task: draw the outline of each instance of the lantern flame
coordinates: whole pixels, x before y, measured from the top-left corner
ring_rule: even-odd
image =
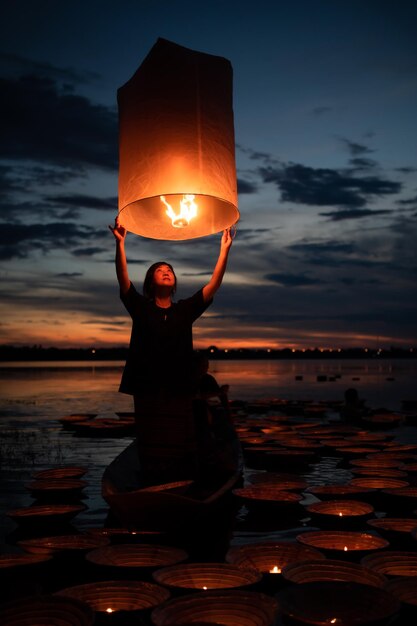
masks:
[[[197,216],[197,204],[194,202],[195,196],[191,194],[185,194],[180,202],[180,212],[176,214],[171,205],[166,201],[165,196],[160,196],[160,198],[167,208],[166,211],[167,216],[171,219],[173,228],[182,228],[187,227],[192,219]]]

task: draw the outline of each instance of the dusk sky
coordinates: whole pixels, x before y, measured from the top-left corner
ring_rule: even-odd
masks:
[[[417,342],[417,3],[413,0],[193,0],[15,0],[4,2],[0,17],[1,74],[0,233],[1,311],[0,344],[75,347],[127,346],[131,322],[120,301],[114,267],[114,239],[108,228],[117,213],[118,151],[117,89],[130,79],[159,37],[192,49],[227,58],[233,66],[234,117],[240,218],[225,280],[211,307],[194,327],[195,346],[279,348],[416,346]],[[220,234],[186,242],[162,242],[128,234],[126,245],[131,279],[140,290],[147,266],[161,258],[174,264],[179,283],[177,298],[190,296],[209,279],[218,254]]]

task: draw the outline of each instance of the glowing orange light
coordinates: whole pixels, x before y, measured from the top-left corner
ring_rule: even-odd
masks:
[[[160,198],[167,208],[166,213],[171,220],[173,228],[182,228],[187,227],[192,219],[197,216],[197,205],[194,200],[195,196],[191,194],[185,194],[180,202],[180,210],[178,214],[176,214],[171,205],[166,201],[165,196],[161,195]]]
[[[344,551],[348,551],[348,547],[346,546],[344,546]]]
[[[107,608],[106,611],[107,613],[111,613],[115,611],[111,608]]]
[[[186,240],[218,233],[236,223],[239,217],[238,205],[232,96],[232,66],[227,59],[189,49],[163,39],[158,40],[136,72],[117,92],[119,115],[119,221],[127,230],[142,236],[162,240]],[[172,214],[168,220],[160,204],[165,200],[171,204]],[[191,214],[178,214],[182,198]],[[194,198],[198,204],[198,219],[194,219]]]
[[[279,568],[277,567],[279,566],[274,566],[273,568],[269,570],[269,573],[273,574],[277,574],[281,573],[281,569]]]
[[[203,590],[207,590],[208,589],[207,586],[203,586]]]
[[[343,515],[343,513],[341,512],[339,512],[339,516],[342,517]]]

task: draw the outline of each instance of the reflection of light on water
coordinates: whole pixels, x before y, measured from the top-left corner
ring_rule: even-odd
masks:
[[[352,383],[352,376],[360,379],[355,384],[361,397],[366,398],[368,406],[381,406],[396,411],[400,409],[400,399],[414,396],[417,360],[373,359],[345,359],[243,360],[217,360],[212,359],[210,363],[210,371],[221,383],[230,384],[230,399],[254,400],[261,397],[276,397],[279,389],[279,397],[288,399],[337,400],[342,401],[344,392]],[[23,398],[33,400],[36,409],[30,416],[41,415],[52,416],[52,411],[65,413],[74,412],[98,412],[109,411],[109,405],[118,410],[132,410],[131,398],[117,392],[124,361],[92,361],[75,361],[3,363],[0,372],[1,396],[16,406]],[[318,383],[315,377],[319,374],[337,377],[330,383]],[[396,380],[388,385],[385,380],[387,376],[394,376]],[[296,375],[303,376],[303,382],[295,381]]]

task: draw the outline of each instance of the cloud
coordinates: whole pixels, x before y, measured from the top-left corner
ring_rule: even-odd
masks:
[[[57,278],[77,278],[83,276],[83,273],[81,272],[64,272],[53,275]]]
[[[249,159],[256,161],[261,161],[265,164],[269,164],[274,165],[278,164],[280,161],[270,153],[266,152],[257,151],[251,148],[248,148],[240,144],[236,144],[236,149],[240,151],[243,154],[249,157]]]
[[[326,106],[317,106],[312,109],[312,114],[315,116],[321,116],[324,114],[326,114],[332,111],[332,107]]]
[[[351,171],[361,171],[368,170],[376,168],[378,164],[375,160],[361,157],[350,158],[349,163],[351,167]]]
[[[71,251],[71,254],[77,257],[89,256],[93,256],[97,254],[99,254],[103,252],[108,252],[108,248],[92,247],[86,247],[84,248],[78,248]]]
[[[279,168],[265,167],[259,170],[264,182],[270,182],[275,183],[281,192],[281,199],[284,201],[319,206],[337,206],[351,208],[362,208],[371,197],[397,193],[401,190],[401,183],[391,181],[375,176],[358,177],[337,169],[308,167],[300,164],[290,164]]]
[[[400,167],[396,168],[396,172],[397,171],[404,174],[408,174],[415,173],[417,170],[417,168],[409,166],[402,166],[404,167]]]
[[[340,140],[345,146],[353,157],[360,155],[367,154],[374,152],[374,150],[362,144],[357,143],[352,141],[345,138],[340,138]]]
[[[33,194],[38,192],[39,188],[55,186],[62,186],[76,178],[81,178],[83,174],[73,168],[32,166],[25,162],[23,166],[15,162],[13,166],[4,164],[0,164],[0,197],[5,200],[4,206],[0,208],[5,215],[19,214],[22,211],[26,212],[22,202],[18,203],[16,200],[16,193],[30,195],[32,200],[25,202],[26,207],[35,207],[33,200]],[[44,207],[38,207],[42,211]]]
[[[65,83],[84,84],[89,83],[98,79],[100,75],[94,72],[77,70],[71,67],[63,68],[52,65],[48,62],[38,61],[19,55],[4,52],[0,52],[0,67],[3,76],[30,75],[37,75],[52,78],[55,80],[65,81]]]
[[[112,211],[117,210],[118,201],[117,197],[100,198],[98,197],[79,194],[64,194],[62,195],[54,195],[45,197],[45,200],[55,206],[73,208],[71,207],[103,210],[111,209]]]
[[[397,201],[397,204],[408,206],[406,205],[417,205],[417,196],[414,196],[414,197],[407,199]]]
[[[327,212],[323,212],[318,215],[331,218],[329,221],[339,221],[355,219],[359,219],[367,217],[374,217],[378,215],[386,215],[394,213],[392,210],[388,210],[354,209],[346,210],[339,210]]]
[[[293,244],[287,247],[290,250],[295,250],[304,254],[313,254],[314,256],[326,254],[326,255],[331,254],[351,254],[356,251],[356,247],[351,242],[345,242],[325,241],[323,242],[304,242]]]
[[[85,227],[80,227],[70,223],[57,222],[45,224],[22,224],[14,223],[2,224],[0,231],[0,259],[5,260],[16,258],[27,258],[32,251],[39,249],[45,253],[52,248],[67,248],[72,245],[77,245],[82,241],[91,239],[97,237],[98,232],[93,229]]]
[[[238,178],[237,180],[237,184],[238,194],[251,194],[256,193],[257,189],[257,185],[249,181],[246,181]]]
[[[85,97],[74,94],[71,88],[59,86],[53,79],[32,75],[13,79],[5,78],[0,79],[0,87],[3,95],[0,101],[0,131],[2,138],[0,157],[10,159],[36,161],[81,171],[88,165],[108,170],[117,170],[117,115],[114,110],[102,105],[93,104]]]
[[[286,287],[301,287],[314,285],[322,283],[323,281],[309,277],[303,274],[270,273],[265,275],[266,279],[279,284]]]

